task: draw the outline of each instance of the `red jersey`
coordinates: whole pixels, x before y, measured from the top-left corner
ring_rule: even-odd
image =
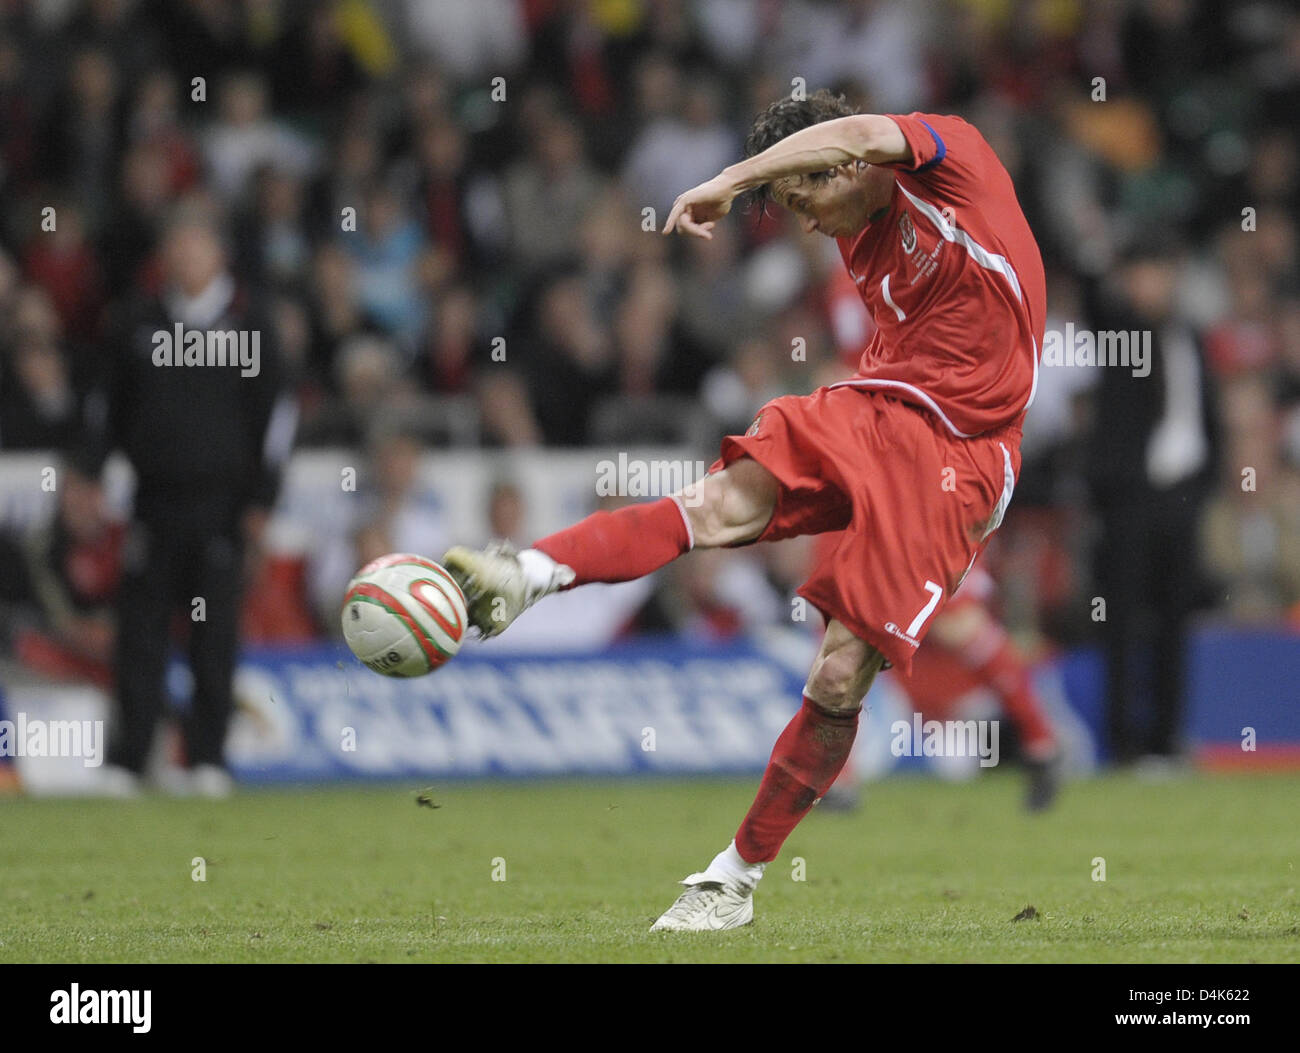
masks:
[[[1036,390],[1046,311],[1046,282],[1039,250],[1018,203],[1010,177],[987,142],[973,126],[958,117],[914,113],[906,116],[891,115],[912,149],[912,165],[895,164],[897,182],[889,206],[856,235],[836,239],[848,270],[878,327],[862,355],[856,376],[843,384],[878,388],[933,411],[953,434],[965,438],[1020,421]]]

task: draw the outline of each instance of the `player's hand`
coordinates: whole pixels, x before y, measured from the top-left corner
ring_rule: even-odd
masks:
[[[722,174],[678,196],[671,209],[663,231],[665,235],[676,231],[711,240],[714,225],[729,212],[736,193],[731,181]]]

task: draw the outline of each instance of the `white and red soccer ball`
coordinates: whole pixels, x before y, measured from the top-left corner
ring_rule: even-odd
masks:
[[[390,677],[417,677],[441,667],[459,651],[468,625],[466,602],[461,589],[442,565],[414,554],[397,553],[380,557],[361,568],[347,586],[342,605],[342,624],[344,637],[353,654],[370,669]]]

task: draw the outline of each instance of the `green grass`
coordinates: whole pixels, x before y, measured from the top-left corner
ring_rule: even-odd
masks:
[[[754,780],[459,783],[432,788],[436,809],[416,806],[417,785],[247,792],[225,803],[152,799],[124,803],[57,800],[0,802],[0,961],[114,962],[409,961],[642,962],[647,961],[1300,962],[1300,827],[1295,818],[1300,778],[1198,776],[1154,785],[1116,776],[1070,785],[1054,812],[1032,817],[1019,811],[1020,780],[1003,772],[964,786],[906,777],[872,786],[857,814],[814,813],[795,832],[758,889],[754,927],[713,935],[648,934],[647,928],[677,893],[674,883],[723,847],[753,795]],[[190,879],[196,856],[207,859],[207,881]],[[1105,857],[1106,881],[1092,881],[1094,857]],[[793,858],[805,859],[806,881],[792,880]],[[1037,920],[1011,921],[1027,904],[1036,907]],[[496,857],[504,858],[506,881],[491,880]]]

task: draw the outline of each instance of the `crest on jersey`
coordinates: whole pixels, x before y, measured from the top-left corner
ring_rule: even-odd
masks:
[[[903,211],[898,222],[904,253],[909,255],[915,250],[917,243],[916,231],[909,212]]]

